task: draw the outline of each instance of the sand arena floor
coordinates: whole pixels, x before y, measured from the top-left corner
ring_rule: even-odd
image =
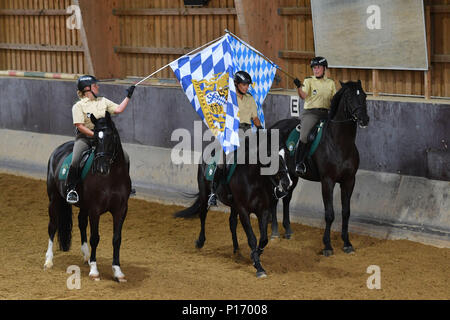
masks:
[[[54,267],[46,272],[43,268],[48,240],[47,228],[48,220],[47,208],[48,204],[45,181],[4,174],[0,174],[0,238],[1,248],[0,299],[238,299],[450,299],[450,249],[443,249],[412,242],[384,240],[354,234],[350,235],[356,253],[348,255],[341,250],[342,244],[339,233],[332,233],[332,243],[336,253],[331,257],[321,256],[323,230],[293,223],[294,236],[290,241],[283,238],[270,241],[261,258],[262,263],[268,274],[267,278],[257,279],[250,258],[250,251],[242,227],[238,225],[238,233],[241,249],[238,254],[233,254],[232,243],[228,225],[228,215],[221,212],[209,212],[207,220],[206,241],[204,248],[199,250],[193,245],[200,228],[198,219],[183,220],[173,218],[172,214],[182,207],[164,205],[133,199],[129,200],[129,209],[122,234],[121,267],[129,282],[119,284],[112,279],[112,219],[109,213],[104,214],[100,221],[100,242],[97,255],[101,281],[93,281],[88,277],[89,267],[82,263],[77,217],[78,209],[74,209],[74,222],[72,248],[69,252],[61,252],[55,244]],[[81,268],[81,289],[69,290],[66,283],[69,276],[66,271],[71,264]],[[367,279],[372,275],[367,273],[367,267],[377,265],[380,269],[381,289],[368,290]],[[255,232],[258,236],[256,219],[252,219]]]

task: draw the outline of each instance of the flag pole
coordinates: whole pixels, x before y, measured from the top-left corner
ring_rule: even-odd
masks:
[[[141,83],[145,81],[151,77],[155,74],[159,72],[167,67],[172,63],[188,55],[192,54],[197,51],[221,39],[223,36],[220,37],[215,39],[187,53],[173,61],[167,64],[151,74],[144,78],[138,82],[133,85],[137,86],[141,84]]]
[[[293,75],[290,74],[282,69],[278,65],[274,64],[271,60],[254,48],[249,45],[244,41],[234,34],[227,29],[225,29],[225,32],[229,34],[233,37],[239,41],[244,45],[250,49],[255,52],[270,63],[271,65],[276,67],[279,70],[288,76],[293,79],[296,79],[297,77]]]

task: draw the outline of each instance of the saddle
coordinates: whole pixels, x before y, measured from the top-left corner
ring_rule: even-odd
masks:
[[[80,163],[80,167],[82,170],[81,176],[81,180],[84,180],[88,173],[92,165],[94,157],[94,148],[91,148],[83,152]],[[59,171],[58,179],[64,181],[66,180],[69,170],[70,165],[72,161],[73,152],[64,158],[63,162]]]
[[[321,119],[315,126],[311,131],[308,136],[308,141],[309,151],[307,156],[310,157],[314,154],[321,140],[325,127],[326,119]],[[287,148],[289,151],[291,156],[295,156],[296,147],[298,143],[300,136],[301,123],[293,129],[289,135],[285,143]]]

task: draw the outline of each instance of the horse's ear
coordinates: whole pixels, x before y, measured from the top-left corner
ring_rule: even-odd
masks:
[[[344,87],[345,83],[344,85],[344,81],[343,83],[341,80],[339,80],[341,87]]]
[[[97,122],[97,121],[96,117],[91,113],[90,115],[89,113],[89,117],[91,121],[95,126]]]
[[[108,123],[112,122],[111,121],[111,117],[109,112],[107,110],[105,113],[105,117]]]
[[[359,78],[358,81],[357,81],[360,86],[362,86],[361,80]]]

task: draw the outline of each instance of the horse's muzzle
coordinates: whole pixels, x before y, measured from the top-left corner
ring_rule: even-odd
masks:
[[[361,116],[359,116],[355,119],[359,126],[359,127],[364,128],[366,128],[368,125],[370,120],[369,116],[365,115]]]

